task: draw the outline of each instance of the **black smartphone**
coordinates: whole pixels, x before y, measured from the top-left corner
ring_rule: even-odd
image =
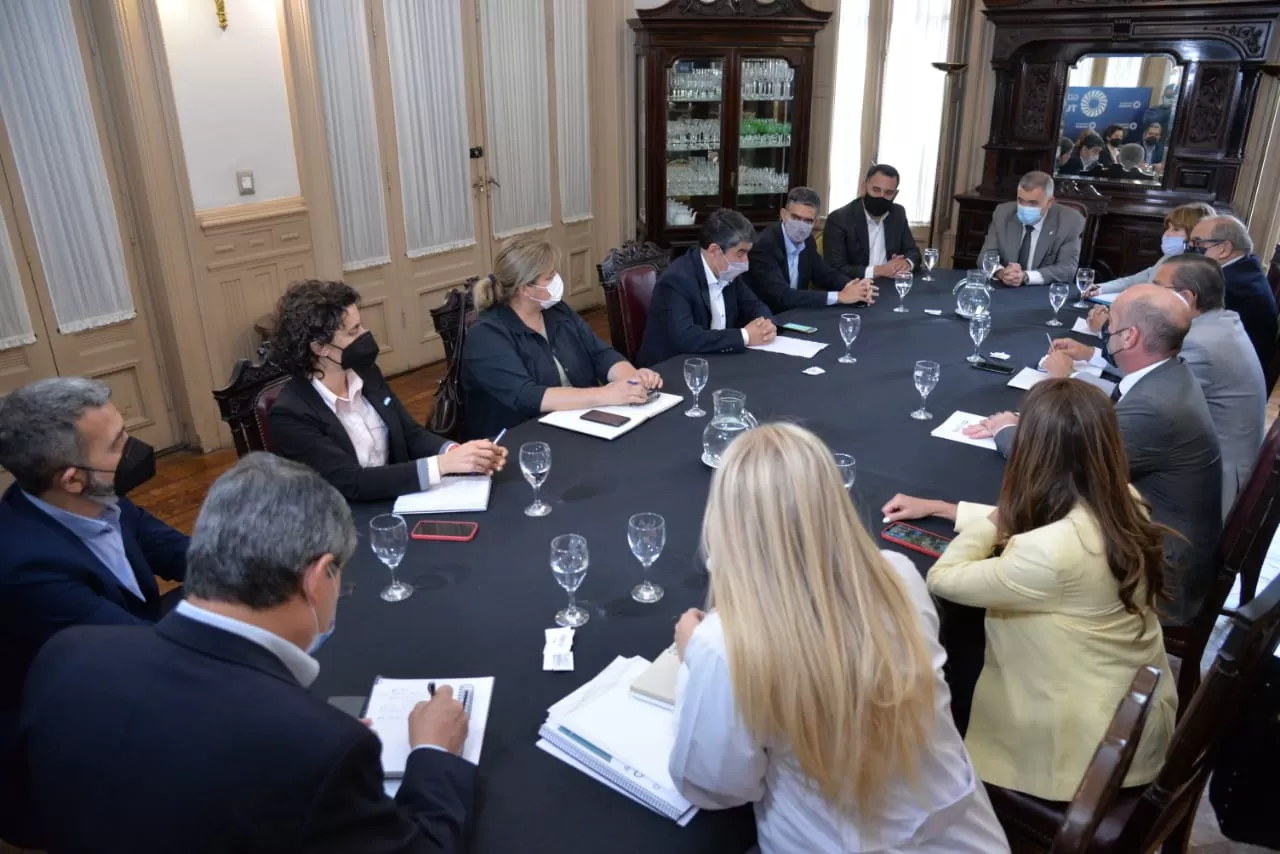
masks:
[[[972,367],[979,370],[1010,376],[1016,373],[1016,369],[1010,365],[984,360],[973,364]]]
[[[631,419],[621,415],[605,412],[598,410],[590,410],[579,417],[584,420],[612,427],[620,427],[626,425]]]
[[[894,522],[882,531],[882,538],[899,545],[933,557],[939,557],[949,543],[950,539],[901,522]]]

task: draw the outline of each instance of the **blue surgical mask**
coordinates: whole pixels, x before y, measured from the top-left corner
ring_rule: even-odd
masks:
[[[1041,217],[1041,212],[1040,208],[1018,204],[1017,207],[1017,218],[1024,226],[1037,224]]]
[[[1174,236],[1163,236],[1161,240],[1161,250],[1163,255],[1168,256],[1183,254],[1186,250],[1186,243],[1185,238]]]
[[[335,585],[335,606],[333,618],[327,631],[320,633],[318,618],[314,604],[309,602],[313,615],[313,621],[315,625],[316,634],[307,650],[308,655],[315,655],[334,633],[336,629],[336,610],[339,594],[337,574],[335,573],[333,577]]]

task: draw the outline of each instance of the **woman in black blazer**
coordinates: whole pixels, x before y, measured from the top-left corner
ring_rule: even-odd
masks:
[[[292,375],[268,414],[274,452],[312,467],[350,501],[381,501],[431,488],[447,474],[491,473],[504,467],[507,450],[487,440],[453,444],[427,431],[414,420],[390,388],[376,364],[379,348],[371,332],[363,327],[358,306],[359,294],[345,283],[310,280],[293,284],[278,302],[270,358]]]
[[[489,435],[545,412],[644,403],[650,390],[661,388],[663,378],[649,369],[638,369],[594,334],[587,322],[562,301],[564,285],[557,270],[558,253],[554,245],[530,236],[510,241],[495,258],[495,273],[475,286],[475,305],[481,312],[465,338],[462,360],[462,383],[465,403],[466,433],[470,436]]]

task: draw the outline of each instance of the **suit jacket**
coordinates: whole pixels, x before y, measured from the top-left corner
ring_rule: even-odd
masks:
[[[1161,770],[1175,724],[1177,699],[1159,623],[1152,613],[1127,614],[1119,598],[1118,583],[1107,563],[1105,545],[1097,520],[1087,506],[1077,505],[1063,519],[1011,538],[1002,550],[997,550],[997,527],[988,518],[993,508],[961,502],[956,515],[956,536],[926,576],[930,593],[953,602],[985,609],[986,659],[975,688],[966,744],[979,777],[984,781],[1049,800],[1070,801],[1138,666],[1156,666],[1163,674],[1132,765],[1122,783],[1127,787],[1149,784]]]
[[[62,633],[41,652],[31,670],[22,717],[21,742],[37,817],[50,853],[85,854],[104,852],[207,854],[305,852],[419,853],[463,851],[464,828],[473,800],[475,767],[458,757],[429,748],[412,752],[395,802],[384,795],[380,740],[365,725],[305,691],[277,656],[253,641],[174,613],[152,628],[85,627]]]
[[[870,241],[864,207],[860,198],[828,214],[823,233],[823,254],[828,264],[851,278],[857,279],[864,278],[870,262]],[[893,204],[883,220],[886,258],[901,255],[908,259],[914,268],[919,266],[922,258],[913,237],[903,205]]]
[[[446,441],[418,424],[390,388],[377,365],[355,371],[363,380],[363,395],[378,413],[388,429],[388,463],[381,467],[362,468],[345,428],[308,379],[295,378],[285,385],[269,413],[272,438],[279,456],[306,464],[316,471],[349,501],[384,501],[421,490],[416,460],[439,454]]]
[[[1195,317],[1179,354],[1196,379],[1205,397],[1221,450],[1223,475],[1222,512],[1226,516],[1250,476],[1265,434],[1266,396],[1264,376],[1240,319],[1234,311],[1212,310]]]
[[[725,287],[723,292],[726,320],[726,330],[711,330],[710,294],[700,249],[695,245],[684,255],[674,261],[660,277],[653,291],[647,324],[637,360],[641,366],[651,366],[679,354],[742,352],[746,349],[740,329],[756,317],[772,317],[767,305],[760,301],[740,276]]]
[[[828,292],[839,291],[851,280],[849,276],[829,266],[818,252],[814,238],[808,237],[798,256],[797,288],[791,288],[787,245],[789,241],[783,232],[781,223],[775,223],[762,232],[750,252],[749,269],[743,276],[752,291],[776,314],[794,308],[815,308],[828,306]]]
[[[1225,308],[1237,313],[1265,371],[1270,361],[1277,335],[1277,305],[1261,263],[1256,255],[1250,254],[1222,267],[1225,281]]]
[[[1181,625],[1196,617],[1216,573],[1217,544],[1222,528],[1222,457],[1207,403],[1193,373],[1180,359],[1174,358],[1142,377],[1115,406],[1129,467],[1129,480],[1152,507],[1152,518],[1183,535],[1166,537],[1166,555],[1172,568],[1165,587],[1173,599],[1163,604],[1166,624]],[[1008,428],[995,435],[997,448],[1007,457],[1016,431]]]
[[[32,658],[49,639],[67,627],[88,624],[147,624],[160,617],[160,596],[155,576],[178,582],[185,578],[188,538],[124,498],[119,499],[122,541],[144,600],[122,587],[115,576],[74,533],[31,503],[15,483],[0,498],[0,622],[0,758],[0,836],[16,843],[22,834],[18,828],[21,811],[10,809],[20,796],[23,784],[11,767],[22,689]]]
[[[1085,173],[1085,169],[1082,159],[1077,152],[1073,152],[1066,162],[1059,170],[1060,174],[1076,175]],[[1105,146],[1103,150],[1105,154]]]
[[[1080,257],[1085,219],[1078,212],[1059,204],[1053,204],[1043,215],[1043,221],[1028,271],[1037,271],[1044,277],[1044,284],[1073,281]],[[1005,202],[996,207],[981,251],[998,250],[1003,265],[1016,262],[1025,228],[1017,218],[1016,202]]]

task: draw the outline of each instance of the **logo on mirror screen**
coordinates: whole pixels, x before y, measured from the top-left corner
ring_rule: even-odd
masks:
[[[1098,116],[1105,112],[1107,107],[1108,102],[1106,94],[1100,90],[1094,89],[1089,91],[1081,98],[1080,109],[1081,113],[1090,118]]]

